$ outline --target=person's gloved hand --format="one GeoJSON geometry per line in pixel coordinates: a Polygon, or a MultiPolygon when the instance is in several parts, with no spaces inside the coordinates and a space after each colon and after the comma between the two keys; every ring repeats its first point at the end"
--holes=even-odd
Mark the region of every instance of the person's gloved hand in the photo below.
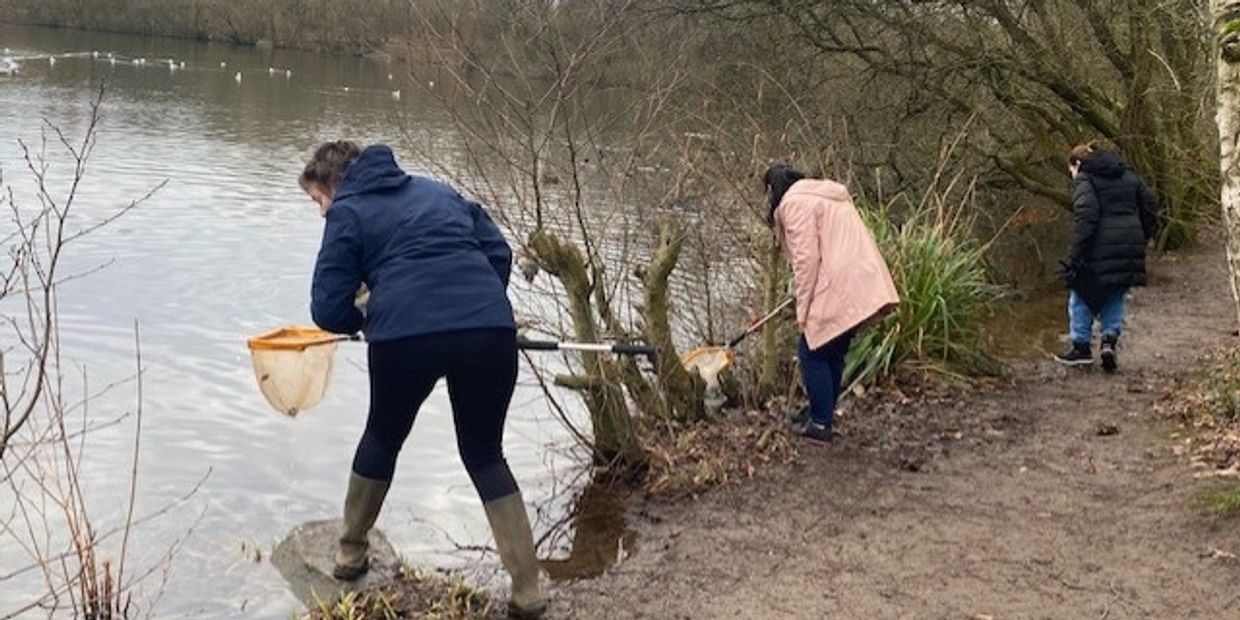
{"type": "Polygon", "coordinates": [[[355,295],[354,305],[365,315],[367,311],[367,306],[370,294],[369,290],[365,284],[362,284],[355,295]]]}

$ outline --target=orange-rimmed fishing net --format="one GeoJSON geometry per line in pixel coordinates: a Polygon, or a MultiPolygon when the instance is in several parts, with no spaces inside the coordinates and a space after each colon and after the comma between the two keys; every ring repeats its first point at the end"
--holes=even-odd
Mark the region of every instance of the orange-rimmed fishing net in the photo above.
{"type": "Polygon", "coordinates": [[[795,298],[788,298],[763,317],[752,324],[747,330],[728,341],[727,346],[708,346],[697,348],[682,355],[681,362],[686,371],[697,373],[707,385],[708,398],[721,396],[719,389],[719,375],[735,361],[735,347],[751,334],[756,332],[769,321],[795,302],[795,298]]]}
{"type": "Polygon", "coordinates": [[[337,343],[343,337],[313,327],[287,326],[251,338],[246,342],[251,353],[255,375],[262,393],[270,405],[279,412],[290,417],[316,405],[322,400],[329,383],[337,343]]]}
{"type": "Polygon", "coordinates": [[[686,371],[697,374],[706,382],[708,390],[715,390],[719,388],[719,375],[735,361],[735,353],[731,348],[723,346],[710,346],[695,349],[686,353],[681,357],[681,361],[686,371]]]}

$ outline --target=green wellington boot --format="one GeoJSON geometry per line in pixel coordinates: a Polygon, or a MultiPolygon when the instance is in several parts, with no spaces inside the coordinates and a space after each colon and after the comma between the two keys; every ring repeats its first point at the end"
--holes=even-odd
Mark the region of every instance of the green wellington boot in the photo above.
{"type": "Polygon", "coordinates": [[[540,588],[539,579],[540,566],[537,558],[531,529],[520,492],[484,504],[485,509],[503,565],[511,576],[512,592],[508,607],[508,617],[523,620],[534,620],[543,617],[547,606],[540,588]]]}
{"type": "Polygon", "coordinates": [[[333,576],[339,580],[353,581],[365,574],[369,570],[368,543],[368,533],[375,523],[390,485],[390,481],[373,480],[351,473],[344,508],[344,525],[333,569],[333,576]]]}

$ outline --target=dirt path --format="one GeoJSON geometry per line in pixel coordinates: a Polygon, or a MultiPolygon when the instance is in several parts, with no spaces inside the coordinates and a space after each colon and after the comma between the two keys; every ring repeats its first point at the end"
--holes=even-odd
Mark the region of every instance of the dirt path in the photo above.
{"type": "Polygon", "coordinates": [[[868,411],[861,404],[841,422],[847,437],[828,448],[804,448],[800,464],[767,472],[747,483],[710,493],[699,501],[637,504],[630,523],[640,534],[640,551],[601,578],[558,586],[552,617],[577,619],[846,618],[1240,618],[1240,563],[1210,556],[1212,548],[1240,554],[1240,525],[1206,519],[1191,506],[1195,492],[1208,482],[1194,481],[1184,459],[1173,454],[1172,426],[1148,411],[1173,377],[1193,368],[1203,351],[1230,343],[1231,309],[1221,252],[1160,261],[1154,268],[1156,286],[1140,290],[1133,301],[1118,374],[1057,368],[1050,360],[1021,367],[1014,385],[974,396],[962,403],[943,402],[899,414],[868,411]],[[1115,424],[1119,434],[1098,434],[1103,424],[1115,424]]]}

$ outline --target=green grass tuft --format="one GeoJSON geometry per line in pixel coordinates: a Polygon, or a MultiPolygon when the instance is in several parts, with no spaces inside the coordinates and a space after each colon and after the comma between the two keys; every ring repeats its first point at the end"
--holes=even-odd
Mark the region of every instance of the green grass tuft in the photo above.
{"type": "Polygon", "coordinates": [[[1003,289],[991,281],[983,258],[989,246],[975,237],[972,217],[964,215],[965,203],[959,205],[931,204],[913,205],[903,200],[907,210],[898,222],[890,202],[873,209],[862,209],[863,215],[887,261],[902,301],[895,312],[855,341],[848,357],[845,374],[847,384],[870,384],[879,380],[901,365],[916,365],[949,375],[972,375],[992,372],[995,364],[982,350],[980,339],[982,323],[993,304],[1003,295],[1003,289]]]}
{"type": "Polygon", "coordinates": [[[416,569],[404,564],[393,583],[370,590],[347,593],[332,601],[320,601],[312,606],[305,618],[309,620],[394,620],[398,618],[418,618],[426,620],[484,620],[494,615],[495,605],[487,594],[456,574],[443,574],[416,569]]]}
{"type": "Polygon", "coordinates": [[[1197,497],[1200,507],[1209,514],[1220,517],[1233,517],[1240,516],[1240,485],[1231,487],[1212,489],[1201,491],[1197,497]]]}

